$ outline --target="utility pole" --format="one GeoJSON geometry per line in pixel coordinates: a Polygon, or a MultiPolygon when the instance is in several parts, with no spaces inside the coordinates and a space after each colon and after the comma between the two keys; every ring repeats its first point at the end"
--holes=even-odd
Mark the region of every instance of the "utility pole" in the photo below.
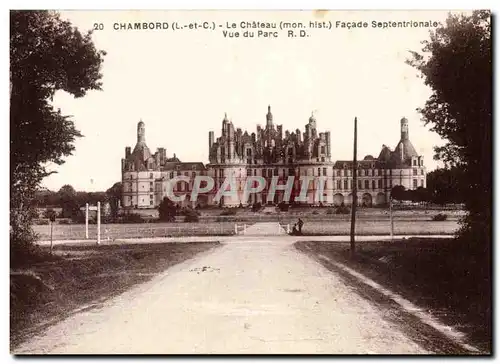
{"type": "Polygon", "coordinates": [[[391,244],[393,241],[393,232],[394,228],[393,219],[392,202],[392,194],[389,199],[389,203],[390,219],[390,230],[391,244]]]}
{"type": "Polygon", "coordinates": [[[89,238],[88,229],[89,210],[89,205],[90,204],[86,203],[85,218],[85,238],[87,239],[89,238]]]}
{"type": "Polygon", "coordinates": [[[99,200],[97,203],[97,244],[98,246],[101,242],[101,234],[100,230],[101,220],[101,205],[99,200]]]}
{"type": "Polygon", "coordinates": [[[354,122],[354,136],[353,159],[353,178],[352,195],[351,218],[350,243],[350,253],[352,259],[355,254],[355,221],[356,217],[357,195],[357,117],[355,117],[354,122]]]}

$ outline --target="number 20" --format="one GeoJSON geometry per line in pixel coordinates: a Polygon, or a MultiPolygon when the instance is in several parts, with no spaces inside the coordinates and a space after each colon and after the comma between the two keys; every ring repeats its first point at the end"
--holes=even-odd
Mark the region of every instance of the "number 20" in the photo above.
{"type": "Polygon", "coordinates": [[[93,26],[93,30],[103,30],[104,28],[104,27],[103,23],[94,23],[93,26]]]}

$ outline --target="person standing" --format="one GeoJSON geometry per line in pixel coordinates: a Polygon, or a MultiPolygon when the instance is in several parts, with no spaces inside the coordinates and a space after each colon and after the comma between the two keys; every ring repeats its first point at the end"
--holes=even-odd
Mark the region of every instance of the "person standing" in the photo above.
{"type": "Polygon", "coordinates": [[[299,234],[302,234],[302,228],[304,223],[300,217],[298,220],[297,226],[298,224],[298,230],[299,234]]]}

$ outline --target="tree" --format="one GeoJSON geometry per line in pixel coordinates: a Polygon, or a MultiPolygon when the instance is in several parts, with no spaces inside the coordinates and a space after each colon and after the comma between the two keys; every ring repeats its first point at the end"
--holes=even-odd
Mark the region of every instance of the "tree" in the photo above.
{"type": "Polygon", "coordinates": [[[391,198],[395,200],[402,201],[405,199],[406,195],[406,191],[404,186],[400,185],[397,185],[393,187],[391,191],[391,198]]]}
{"type": "Polygon", "coordinates": [[[77,199],[77,193],[74,188],[70,185],[65,185],[58,191],[59,199],[61,204],[62,210],[62,218],[78,218],[80,214],[79,205],[77,199]]]}
{"type": "Polygon", "coordinates": [[[491,11],[475,11],[470,15],[449,15],[447,21],[430,34],[430,39],[423,42],[422,54],[414,51],[408,63],[418,69],[426,83],[432,89],[432,94],[420,112],[426,125],[430,123],[431,129],[448,141],[445,146],[435,148],[435,158],[443,160],[446,166],[459,168],[464,172],[461,177],[462,195],[469,215],[463,220],[460,235],[466,241],[476,244],[480,251],[488,252],[491,241],[492,179],[492,77],[491,26],[491,11]]]}
{"type": "Polygon", "coordinates": [[[111,216],[114,218],[118,217],[119,203],[120,199],[121,201],[122,193],[122,183],[120,182],[116,182],[113,186],[106,191],[107,199],[110,205],[111,212],[111,216]]]}
{"type": "Polygon", "coordinates": [[[46,167],[49,162],[60,164],[64,163],[63,157],[70,155],[74,150],[74,140],[82,135],[75,127],[73,121],[50,105],[55,93],[60,90],[65,91],[76,97],[83,97],[90,90],[101,90],[100,71],[105,53],[96,49],[91,39],[91,32],[83,35],[69,22],[61,20],[59,14],[53,11],[10,11],[10,184],[11,194],[10,202],[11,244],[27,246],[36,238],[31,229],[30,211],[34,206],[35,193],[42,179],[52,173],[46,167]]]}
{"type": "Polygon", "coordinates": [[[433,202],[438,204],[455,203],[462,203],[465,201],[465,197],[461,183],[464,180],[463,175],[463,171],[457,167],[453,167],[451,168],[439,168],[427,174],[427,187],[430,192],[431,198],[433,202]]]}
{"type": "Polygon", "coordinates": [[[159,214],[159,219],[160,221],[171,222],[175,222],[175,217],[177,213],[178,209],[178,208],[168,197],[164,197],[163,201],[160,204],[158,208],[159,214]]]}

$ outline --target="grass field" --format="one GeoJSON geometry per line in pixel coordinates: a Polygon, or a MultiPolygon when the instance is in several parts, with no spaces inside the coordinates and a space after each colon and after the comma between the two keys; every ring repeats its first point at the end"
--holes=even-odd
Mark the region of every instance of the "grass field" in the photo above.
{"type": "MultiPolygon", "coordinates": [[[[348,266],[368,277],[388,289],[402,296],[432,314],[446,324],[452,326],[468,335],[473,344],[488,352],[492,350],[491,276],[487,261],[472,253],[453,239],[409,239],[393,243],[387,242],[368,242],[358,245],[356,257],[352,260],[349,255],[349,243],[313,242],[299,242],[295,244],[298,249],[316,258],[323,255],[348,266]]],[[[385,302],[369,287],[357,282],[340,270],[336,270],[357,292],[382,308],[390,316],[397,316],[393,302],[385,302]]],[[[335,268],[320,260],[329,269],[335,270],[335,268]]],[[[420,339],[417,331],[416,340],[420,339]]]]}
{"type": "Polygon", "coordinates": [[[46,253],[38,256],[37,261],[24,262],[21,266],[11,267],[10,280],[10,314],[11,348],[32,333],[55,320],[66,317],[73,310],[86,306],[92,308],[109,298],[127,290],[132,286],[149,280],[155,275],[170,267],[218,245],[218,243],[200,243],[178,244],[172,243],[103,245],[83,244],[57,245],[54,249],[54,256],[48,256],[47,248],[41,248],[46,253]]]}
{"type": "MultiPolygon", "coordinates": [[[[122,238],[176,237],[185,236],[226,236],[235,234],[235,222],[200,222],[196,223],[153,223],[131,224],[102,224],[101,229],[101,240],[112,240],[122,238]]],[[[395,219],[394,224],[394,235],[432,235],[453,234],[458,228],[458,220],[439,221],[421,220],[395,219]]],[[[350,222],[348,218],[324,219],[310,219],[303,217],[304,222],[303,235],[348,235],[350,231],[350,222]]],[[[390,223],[388,219],[358,219],[356,223],[356,235],[390,235],[390,223]]],[[[85,225],[53,225],[53,240],[66,240],[85,239],[85,225]]],[[[39,235],[40,240],[50,240],[50,227],[46,225],[37,225],[33,227],[39,235]]],[[[277,220],[284,226],[290,223],[290,230],[298,218],[293,216],[287,216],[277,220]]],[[[89,239],[97,239],[97,225],[89,225],[89,239]]],[[[251,220],[246,224],[252,224],[251,220]]]]}
{"type": "MultiPolygon", "coordinates": [[[[394,235],[445,235],[452,234],[459,228],[458,221],[454,220],[446,221],[424,221],[394,220],[394,235]]],[[[303,235],[350,235],[350,220],[328,221],[309,221],[303,218],[304,224],[302,231],[303,235]]],[[[359,235],[390,235],[390,220],[370,220],[358,219],[356,222],[355,232],[359,235]]],[[[297,220],[295,219],[284,220],[282,224],[286,224],[290,223],[290,229],[297,220]]]]}
{"type": "MultiPolygon", "coordinates": [[[[223,236],[235,234],[235,227],[233,222],[207,222],[201,222],[197,223],[149,223],[127,224],[101,224],[101,240],[123,238],[171,237],[190,236],[223,236]]],[[[59,225],[55,224],[53,227],[53,239],[58,240],[85,239],[85,224],[65,225],[59,225]]],[[[50,239],[50,227],[47,225],[36,225],[32,227],[39,236],[39,240],[46,240],[50,239]]],[[[97,225],[91,224],[89,227],[89,239],[97,239],[97,225]]]]}

